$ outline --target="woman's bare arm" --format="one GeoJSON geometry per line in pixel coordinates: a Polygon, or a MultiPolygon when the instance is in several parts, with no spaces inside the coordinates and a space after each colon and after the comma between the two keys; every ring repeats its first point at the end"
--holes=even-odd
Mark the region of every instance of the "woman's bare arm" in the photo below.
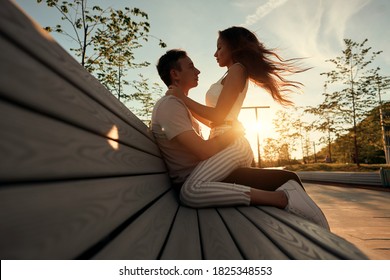
{"type": "Polygon", "coordinates": [[[220,123],[224,121],[227,115],[230,111],[236,100],[239,94],[245,86],[247,77],[245,69],[239,64],[234,64],[236,65],[231,66],[227,75],[224,80],[223,87],[222,91],[219,97],[216,107],[212,107],[206,106],[197,102],[186,96],[179,90],[177,88],[169,90],[167,94],[172,94],[182,99],[191,112],[193,112],[195,117],[198,116],[203,124],[202,118],[211,122],[220,123]]]}

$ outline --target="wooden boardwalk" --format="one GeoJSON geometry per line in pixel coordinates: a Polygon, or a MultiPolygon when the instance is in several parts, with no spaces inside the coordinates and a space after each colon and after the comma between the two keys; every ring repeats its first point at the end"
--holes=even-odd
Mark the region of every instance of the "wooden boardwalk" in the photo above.
{"type": "Polygon", "coordinates": [[[365,253],[371,259],[390,260],[390,189],[366,188],[347,186],[342,186],[329,183],[324,184],[304,183],[306,190],[322,209],[328,220],[331,228],[331,231],[352,243],[365,253]]]}

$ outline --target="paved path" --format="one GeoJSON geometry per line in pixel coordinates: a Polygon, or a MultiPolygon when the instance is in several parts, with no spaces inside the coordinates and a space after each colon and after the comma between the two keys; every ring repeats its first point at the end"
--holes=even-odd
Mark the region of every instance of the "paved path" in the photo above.
{"type": "Polygon", "coordinates": [[[355,245],[371,259],[382,260],[390,260],[390,190],[381,191],[376,188],[366,188],[342,186],[330,183],[324,184],[304,183],[306,190],[316,203],[320,206],[327,218],[332,232],[342,237],[355,245]]]}

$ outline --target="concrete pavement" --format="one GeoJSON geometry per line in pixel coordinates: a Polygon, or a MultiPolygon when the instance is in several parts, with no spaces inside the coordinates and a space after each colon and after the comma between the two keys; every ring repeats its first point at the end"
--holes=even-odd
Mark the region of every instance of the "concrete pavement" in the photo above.
{"type": "Polygon", "coordinates": [[[378,188],[369,188],[345,186],[330,183],[322,184],[304,182],[304,185],[306,190],[316,203],[320,206],[327,218],[332,232],[349,241],[357,247],[371,259],[380,260],[390,260],[390,189],[378,188]]]}

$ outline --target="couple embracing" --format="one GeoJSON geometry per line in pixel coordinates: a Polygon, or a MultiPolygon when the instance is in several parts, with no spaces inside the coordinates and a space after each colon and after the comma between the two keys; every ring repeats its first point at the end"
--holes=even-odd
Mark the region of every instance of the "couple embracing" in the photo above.
{"type": "Polygon", "coordinates": [[[285,75],[301,72],[294,64],[294,60],[283,60],[277,53],[264,47],[255,34],[243,27],[232,27],[219,32],[216,51],[214,55],[220,67],[227,67],[227,72],[206,92],[206,105],[200,104],[188,97],[189,90],[197,86],[200,72],[185,51],[176,49],[166,52],[158,61],[157,68],[159,75],[168,88],[167,94],[155,104],[152,116],[152,131],[167,165],[172,182],[180,193],[180,200],[185,205],[196,208],[226,206],[253,205],[265,205],[277,207],[302,217],[329,230],[329,225],[321,210],[305,191],[299,178],[295,173],[283,170],[262,169],[250,167],[253,160],[253,153],[249,143],[245,137],[243,129],[237,119],[247,92],[249,80],[263,88],[280,104],[291,105],[291,101],[286,98],[284,94],[300,87],[301,83],[285,79],[285,75]],[[209,139],[204,139],[201,133],[199,121],[211,128],[209,139]]]}

